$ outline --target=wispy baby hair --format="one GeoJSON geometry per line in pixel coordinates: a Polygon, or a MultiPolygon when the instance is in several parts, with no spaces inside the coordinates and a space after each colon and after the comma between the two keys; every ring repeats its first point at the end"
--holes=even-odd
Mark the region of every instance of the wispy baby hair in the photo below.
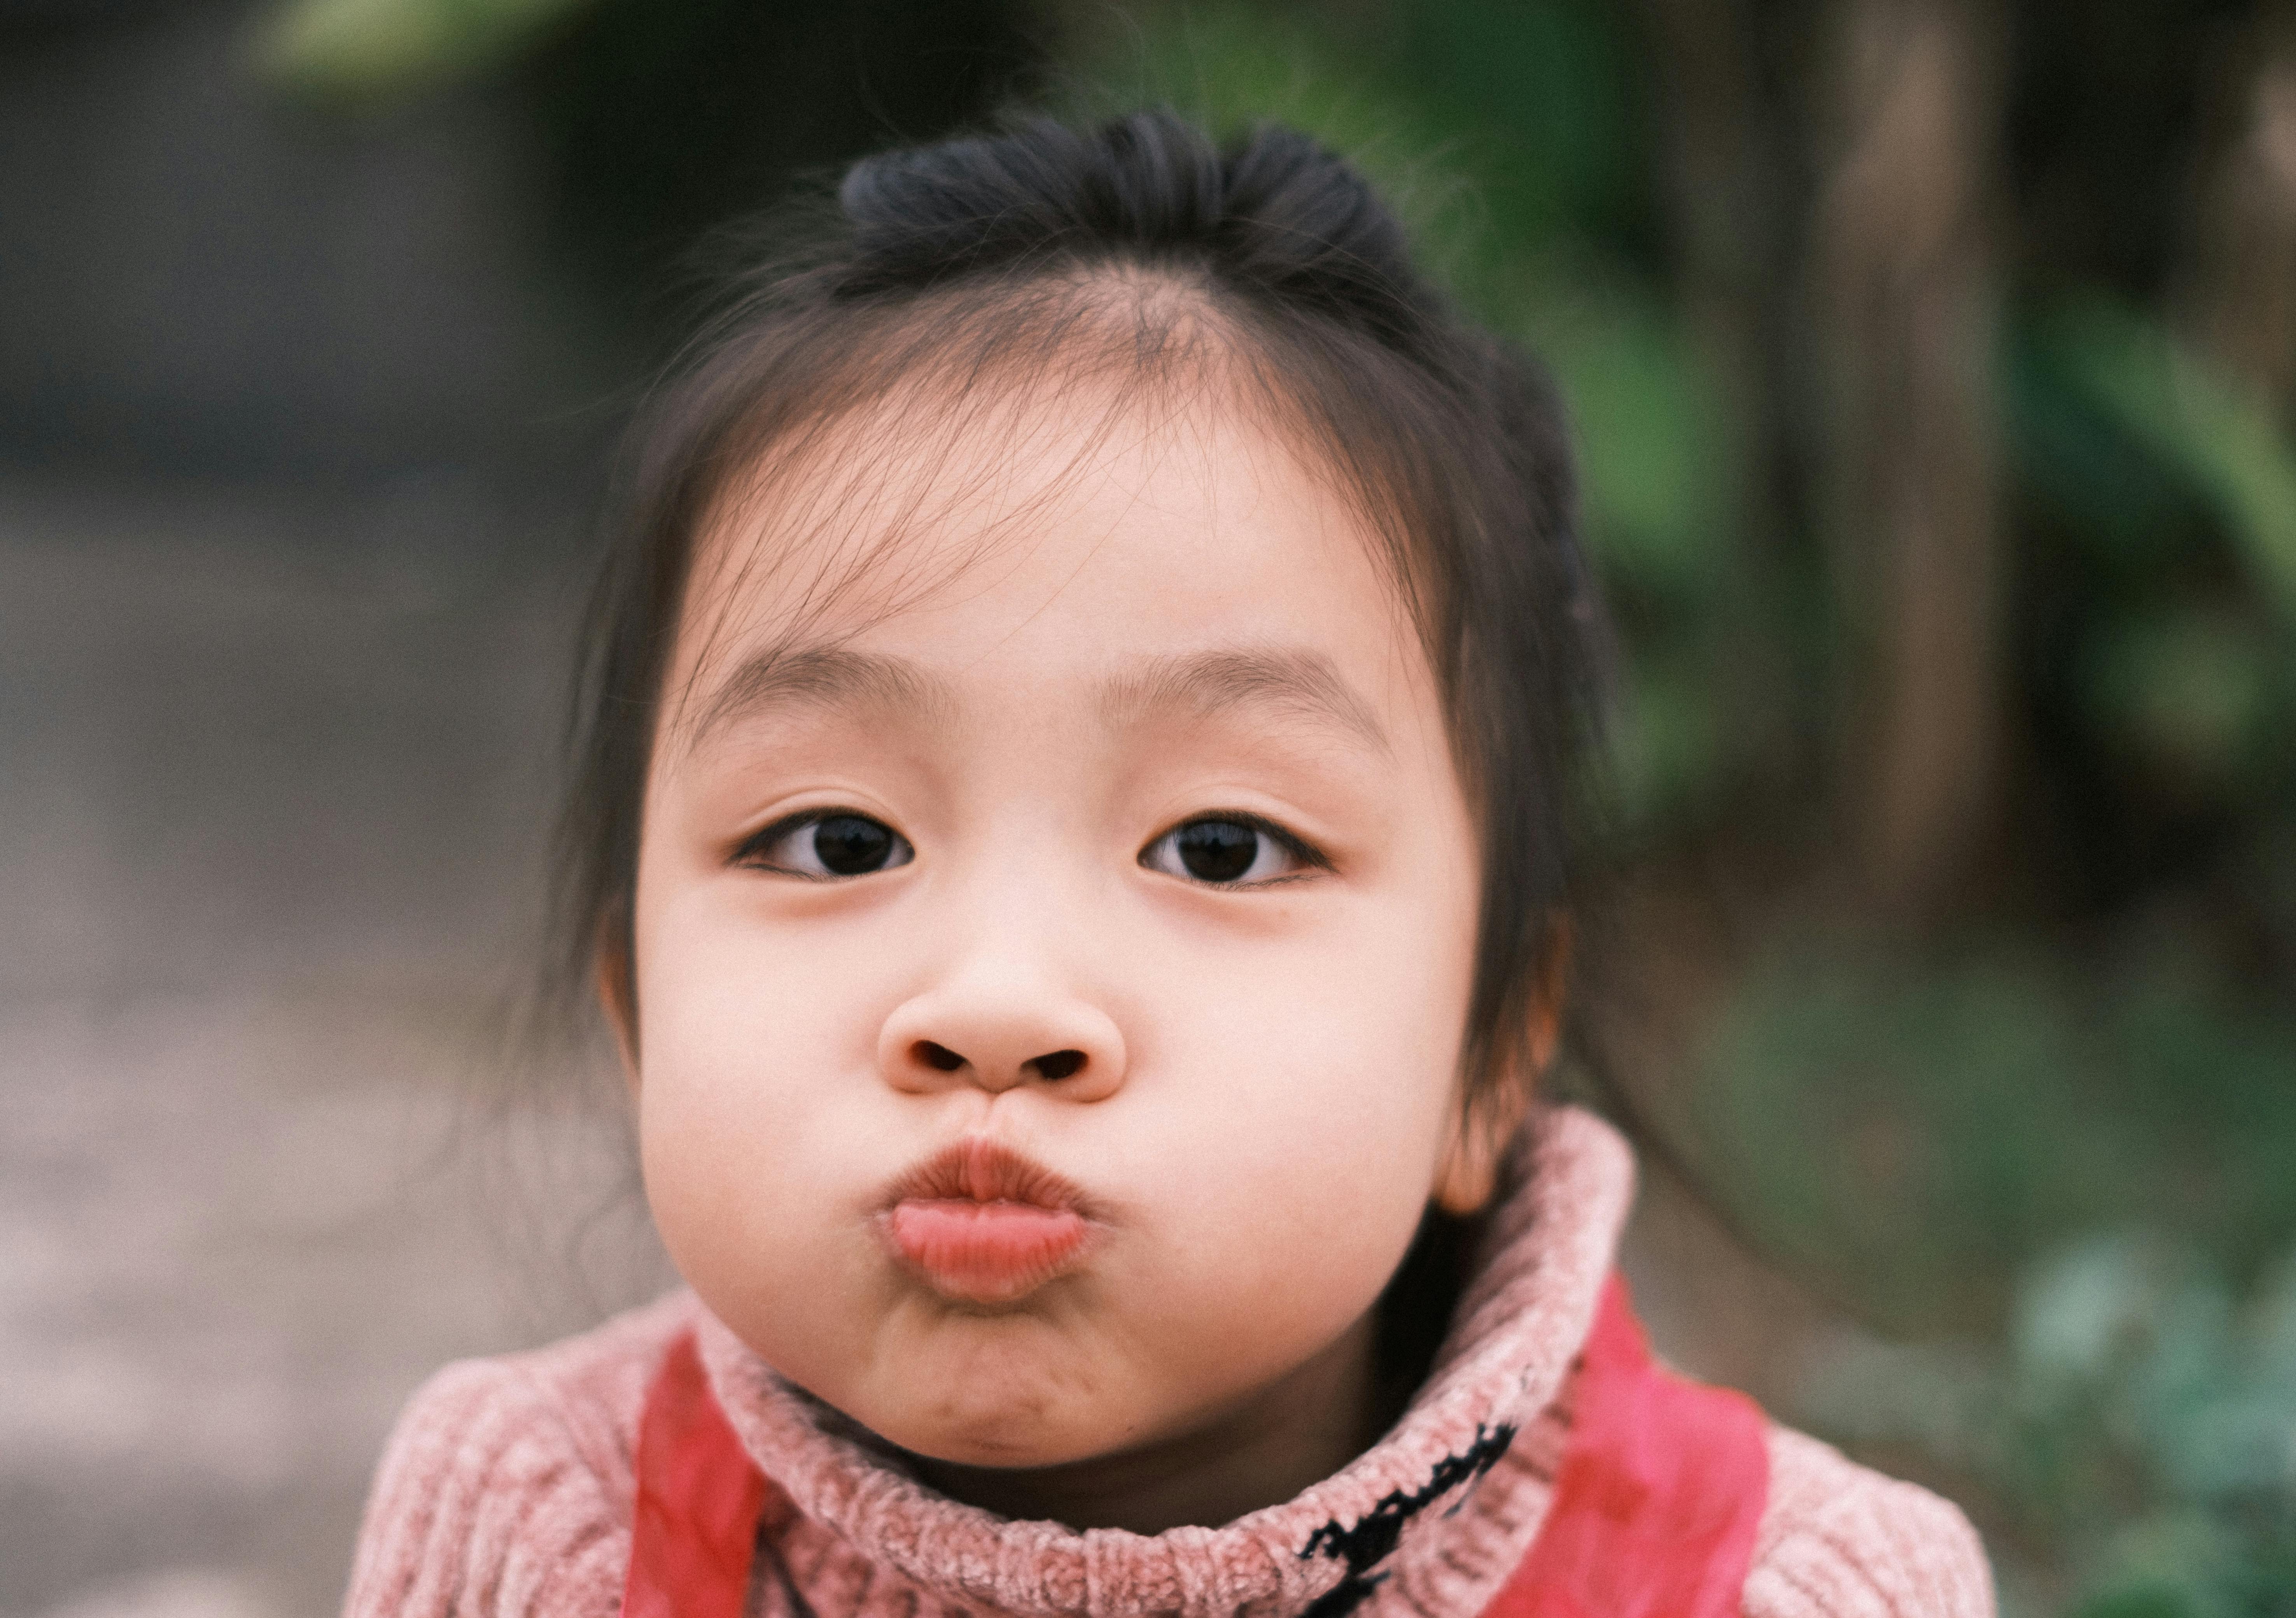
{"type": "Polygon", "coordinates": [[[619,519],[595,598],[576,713],[575,761],[561,849],[558,965],[565,988],[608,982],[635,1016],[630,931],[645,776],[667,705],[663,684],[699,536],[737,482],[898,387],[927,379],[940,397],[1058,383],[1082,372],[1151,384],[1218,367],[1333,472],[1366,517],[1435,675],[1482,843],[1480,932],[1463,1058],[1473,1097],[1517,1064],[1541,974],[1581,867],[1584,772],[1593,742],[1606,632],[1577,540],[1573,477],[1562,418],[1544,373],[1521,351],[1464,318],[1415,267],[1398,220],[1352,166],[1297,131],[1267,125],[1222,145],[1170,113],[1150,111],[1081,129],[1047,119],[864,160],[848,172],[824,218],[750,267],[639,415],[619,519]]]}

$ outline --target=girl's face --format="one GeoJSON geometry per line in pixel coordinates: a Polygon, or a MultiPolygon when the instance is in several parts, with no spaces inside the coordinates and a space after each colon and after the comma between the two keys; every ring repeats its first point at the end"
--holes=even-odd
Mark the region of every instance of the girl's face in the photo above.
{"type": "Polygon", "coordinates": [[[779,1373],[906,1450],[965,1466],[1035,1467],[1259,1432],[1312,1385],[1357,1399],[1371,1310],[1432,1195],[1472,1202],[1488,1162],[1460,1141],[1457,1069],[1477,917],[1478,846],[1420,643],[1337,480],[1211,390],[1157,416],[1097,398],[1004,404],[964,428],[903,432],[904,404],[842,424],[758,500],[730,502],[696,563],[646,797],[636,908],[635,1073],[648,1195],[670,1254],[708,1305],[779,1373]],[[892,546],[855,571],[855,547],[892,546]]]}

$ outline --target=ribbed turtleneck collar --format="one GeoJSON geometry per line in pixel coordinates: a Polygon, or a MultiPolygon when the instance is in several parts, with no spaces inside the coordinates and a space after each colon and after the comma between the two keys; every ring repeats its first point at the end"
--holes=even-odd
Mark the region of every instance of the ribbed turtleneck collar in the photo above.
{"type": "Polygon", "coordinates": [[[785,1385],[714,1318],[703,1317],[700,1345],[715,1389],[744,1446],[796,1510],[767,1527],[773,1567],[816,1612],[852,1611],[909,1587],[922,1608],[986,1608],[1017,1618],[1310,1614],[1312,1618],[1402,1618],[1406,1613],[1480,1611],[1526,1551],[1546,1513],[1566,1418],[1562,1408],[1570,1367],[1590,1328],[1632,1195],[1632,1161],[1616,1132],[1587,1113],[1560,1107],[1540,1114],[1518,1145],[1511,1180],[1517,1188],[1493,1211],[1482,1254],[1429,1378],[1394,1427],[1348,1466],[1293,1498],[1218,1528],[1183,1527],[1152,1535],[1005,1519],[947,1499],[839,1431],[816,1403],[785,1385]]]}

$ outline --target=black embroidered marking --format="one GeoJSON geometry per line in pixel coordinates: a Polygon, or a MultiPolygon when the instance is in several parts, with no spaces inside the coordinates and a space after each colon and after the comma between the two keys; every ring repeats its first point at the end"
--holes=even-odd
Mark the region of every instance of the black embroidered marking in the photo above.
{"type": "Polygon", "coordinates": [[[1302,1618],[1344,1618],[1370,1596],[1388,1575],[1370,1571],[1394,1551],[1406,1522],[1446,1493],[1488,1473],[1509,1448],[1517,1430],[1510,1424],[1492,1427],[1479,1424],[1472,1441],[1464,1450],[1437,1462],[1426,1484],[1414,1491],[1393,1490],[1352,1525],[1343,1526],[1334,1518],[1315,1531],[1299,1554],[1301,1559],[1322,1556],[1343,1561],[1346,1571],[1340,1581],[1308,1606],[1302,1618]]]}

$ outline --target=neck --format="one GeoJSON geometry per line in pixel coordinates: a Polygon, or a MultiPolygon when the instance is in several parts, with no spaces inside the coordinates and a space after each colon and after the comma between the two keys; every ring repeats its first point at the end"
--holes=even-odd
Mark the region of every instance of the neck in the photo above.
{"type": "Polygon", "coordinates": [[[1344,1466],[1373,1441],[1380,1412],[1374,1373],[1374,1318],[1367,1313],[1321,1352],[1282,1379],[1201,1425],[1129,1450],[1046,1467],[1017,1469],[971,1467],[916,1458],[916,1472],[926,1482],[954,1499],[1011,1519],[1055,1521],[1078,1530],[1109,1526],[1149,1535],[1183,1525],[1216,1526],[1290,1499],[1344,1466]]]}

